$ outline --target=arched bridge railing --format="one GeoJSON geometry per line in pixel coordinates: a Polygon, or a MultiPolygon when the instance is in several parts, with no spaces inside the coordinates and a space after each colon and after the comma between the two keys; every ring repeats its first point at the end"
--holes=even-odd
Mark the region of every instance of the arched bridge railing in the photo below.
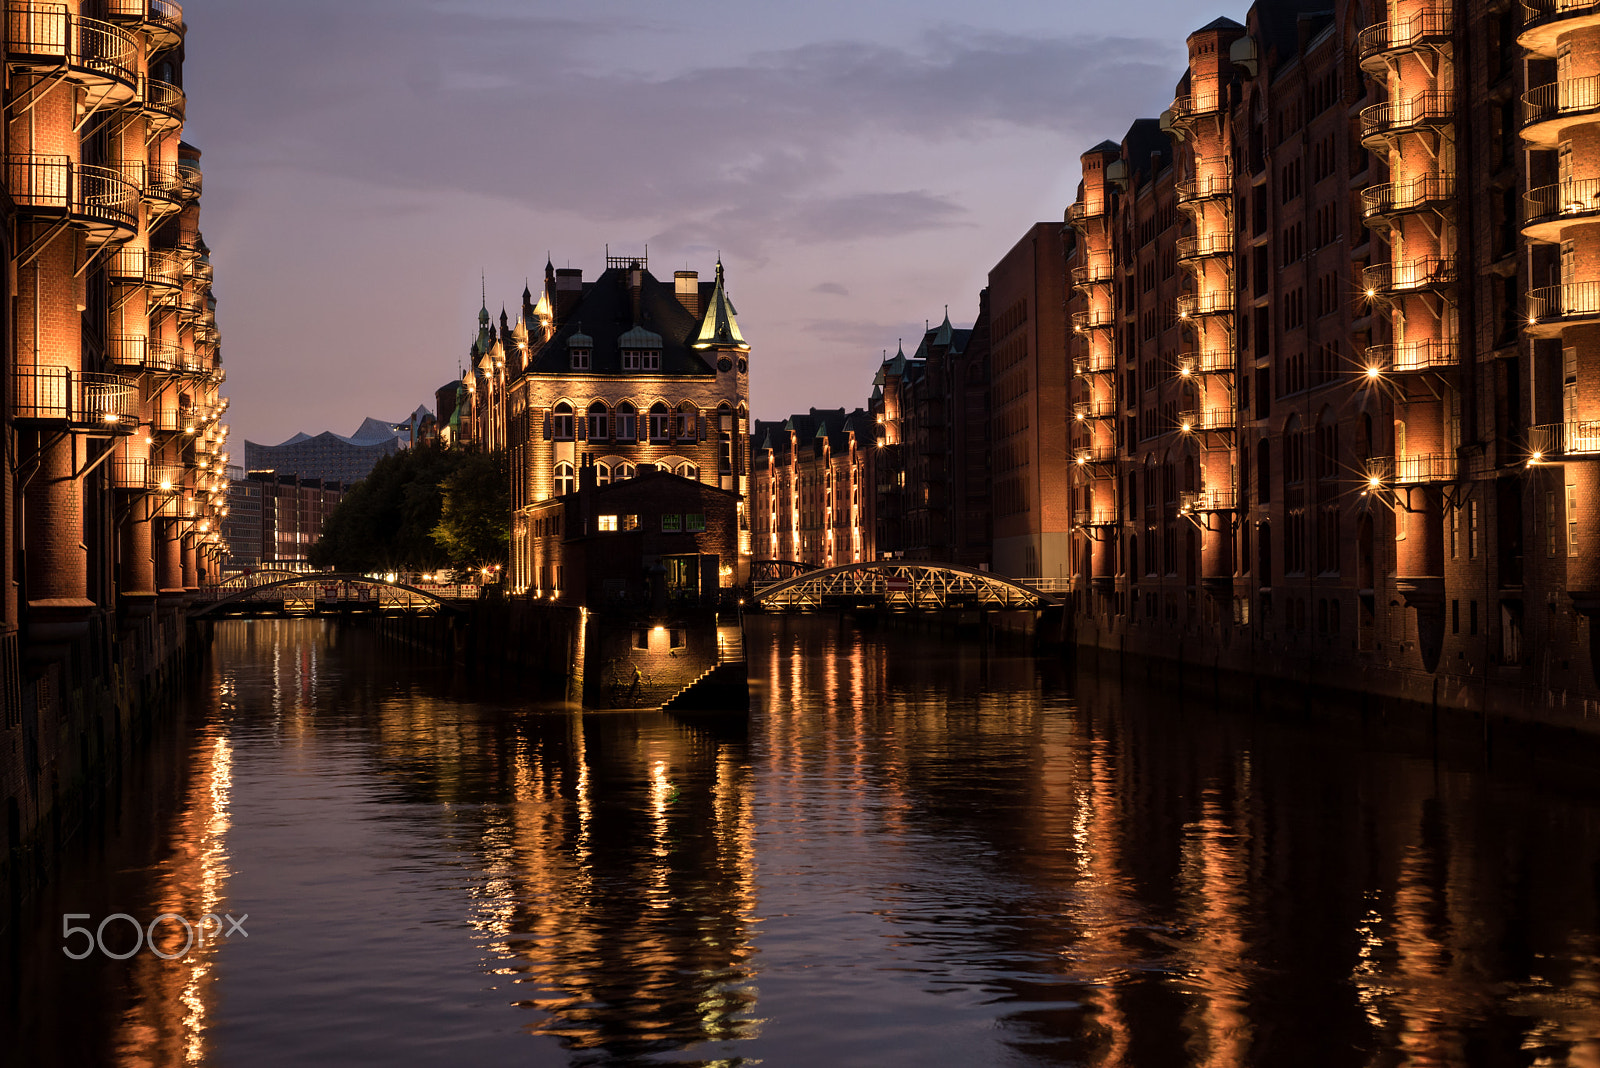
{"type": "Polygon", "coordinates": [[[299,573],[289,577],[231,587],[226,585],[199,592],[189,612],[190,618],[259,614],[325,614],[360,609],[384,612],[430,613],[442,610],[457,611],[461,602],[476,599],[480,590],[474,586],[451,586],[430,590],[355,574],[335,573],[299,573]]]}
{"type": "Polygon", "coordinates": [[[893,610],[928,610],[969,607],[1006,608],[1038,608],[1060,603],[1055,597],[998,575],[951,564],[891,561],[842,565],[797,576],[755,590],[755,603],[769,610],[806,610],[845,605],[879,606],[893,610]]]}
{"type": "Polygon", "coordinates": [[[818,570],[816,566],[799,561],[782,559],[759,559],[751,561],[751,584],[757,588],[818,570]]]}

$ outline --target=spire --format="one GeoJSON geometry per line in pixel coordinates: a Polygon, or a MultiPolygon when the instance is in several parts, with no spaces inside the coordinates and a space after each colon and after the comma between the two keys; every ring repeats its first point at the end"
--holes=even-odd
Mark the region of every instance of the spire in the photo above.
{"type": "Polygon", "coordinates": [[[948,305],[946,305],[944,319],[933,339],[932,345],[949,347],[953,339],[953,332],[948,313],[948,305]]]}
{"type": "Polygon", "coordinates": [[[481,286],[481,304],[479,320],[480,324],[486,326],[490,321],[490,316],[487,309],[486,294],[486,275],[481,274],[480,278],[481,286]]]}
{"type": "Polygon", "coordinates": [[[714,290],[707,307],[699,335],[693,344],[696,349],[722,347],[748,351],[750,347],[742,336],[735,318],[736,312],[725,291],[724,269],[719,255],[716,265],[714,290]]]}

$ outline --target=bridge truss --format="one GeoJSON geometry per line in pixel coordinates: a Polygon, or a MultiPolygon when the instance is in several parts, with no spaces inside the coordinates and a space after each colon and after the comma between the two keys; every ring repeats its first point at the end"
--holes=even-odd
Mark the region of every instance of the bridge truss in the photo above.
{"type": "Polygon", "coordinates": [[[273,573],[262,573],[201,592],[189,612],[190,617],[333,615],[354,612],[385,614],[432,614],[443,609],[454,610],[457,602],[476,598],[477,587],[451,587],[429,590],[354,574],[302,573],[277,578],[273,573]]]}
{"type": "Polygon", "coordinates": [[[876,607],[893,611],[936,610],[950,608],[1040,608],[1059,603],[1055,597],[991,573],[948,564],[883,561],[871,563],[849,564],[803,574],[757,589],[754,599],[757,605],[772,611],[803,611],[834,607],[876,607]]]}

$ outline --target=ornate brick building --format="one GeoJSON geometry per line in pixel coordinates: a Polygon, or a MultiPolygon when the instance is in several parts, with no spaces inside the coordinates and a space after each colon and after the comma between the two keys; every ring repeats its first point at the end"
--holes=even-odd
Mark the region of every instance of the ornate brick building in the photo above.
{"type": "Polygon", "coordinates": [[[0,355],[6,363],[4,418],[12,460],[4,466],[5,551],[0,554],[0,789],[5,793],[8,856],[16,857],[49,806],[66,802],[117,754],[138,689],[172,664],[184,641],[183,609],[193,592],[216,579],[225,550],[219,531],[227,500],[225,412],[211,263],[199,230],[200,152],[180,139],[185,117],[183,12],[172,0],[10,4],[4,22],[6,223],[0,237],[11,283],[10,313],[0,325],[0,355]]]}
{"type": "Polygon", "coordinates": [[[1588,148],[1600,109],[1600,5],[1539,0],[1517,5],[1422,2],[1303,4],[1262,0],[1241,24],[1220,18],[1188,36],[1189,63],[1156,136],[1150,119],[1084,154],[1080,198],[1067,212],[1072,228],[1074,555],[1080,640],[1238,668],[1474,707],[1513,703],[1567,721],[1598,710],[1591,616],[1600,605],[1600,533],[1587,360],[1600,349],[1600,284],[1585,241],[1600,243],[1588,148]]]}
{"type": "Polygon", "coordinates": [[[513,520],[509,581],[513,591],[550,595],[535,559],[533,517],[540,503],[577,490],[580,470],[591,468],[598,488],[633,477],[647,465],[730,492],[738,499],[738,519],[718,555],[729,564],[724,584],[744,581],[749,557],[749,347],[740,331],[719,260],[713,282],[702,283],[695,271],[677,271],[670,287],[650,274],[644,257],[609,257],[600,277],[585,283],[581,270],[546,267],[544,289],[536,304],[526,289],[515,326],[503,313],[496,331],[485,308],[453,419],[463,439],[510,450],[513,520]]]}
{"type": "Polygon", "coordinates": [[[751,514],[754,556],[758,559],[796,561],[820,568],[876,559],[873,476],[874,464],[880,465],[872,415],[860,408],[850,412],[841,408],[791,416],[785,421],[758,421],[752,436],[752,479],[751,514]]]}

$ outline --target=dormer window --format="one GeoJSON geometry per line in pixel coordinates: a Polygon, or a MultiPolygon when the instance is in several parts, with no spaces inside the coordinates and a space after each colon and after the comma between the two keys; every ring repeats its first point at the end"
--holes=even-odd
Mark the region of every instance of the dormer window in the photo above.
{"type": "Polygon", "coordinates": [[[590,369],[591,350],[587,348],[571,348],[569,352],[571,370],[586,370],[590,369]]]}
{"type": "Polygon", "coordinates": [[[624,349],[622,353],[622,370],[643,371],[658,371],[660,367],[660,350],[642,349],[624,349]]]}
{"type": "Polygon", "coordinates": [[[569,365],[571,370],[589,370],[591,366],[591,356],[594,340],[580,329],[568,337],[567,344],[569,355],[569,365]]]}

